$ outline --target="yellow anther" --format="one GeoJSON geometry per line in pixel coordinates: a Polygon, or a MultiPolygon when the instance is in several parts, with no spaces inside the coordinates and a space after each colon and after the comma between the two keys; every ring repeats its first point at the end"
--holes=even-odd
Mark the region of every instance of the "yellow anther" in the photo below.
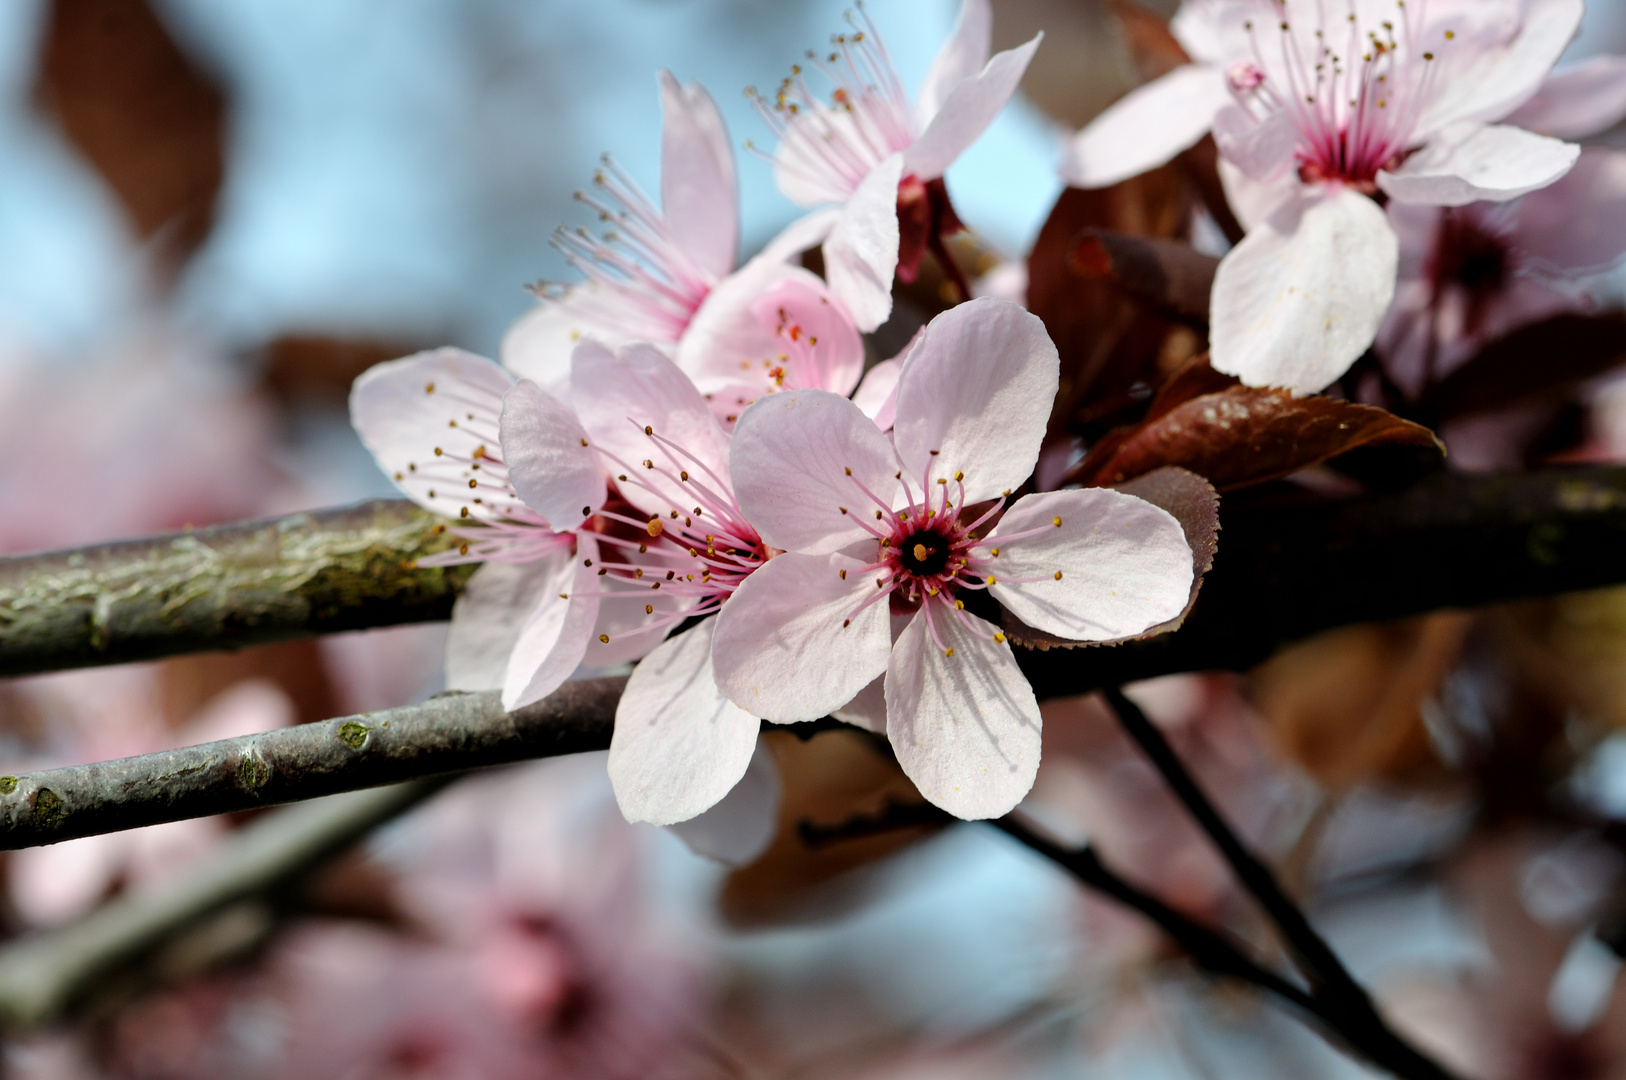
{"type": "Polygon", "coordinates": [[[650,537],[657,537],[661,535],[663,531],[663,524],[658,517],[650,519],[646,526],[646,531],[650,537]]]}
{"type": "Polygon", "coordinates": [[[599,637],[600,642],[607,644],[611,638],[606,634],[600,634],[599,637]]]}
{"type": "Polygon", "coordinates": [[[1062,520],[1059,516],[1054,518],[1053,519],[1053,525],[1059,528],[1062,524],[1062,520]]]}
{"type": "Polygon", "coordinates": [[[955,606],[956,610],[964,610],[965,606],[963,600],[955,600],[955,606]]]}
{"type": "Polygon", "coordinates": [[[944,656],[947,658],[954,656],[955,650],[951,647],[944,649],[944,656]]]}
{"type": "Polygon", "coordinates": [[[957,471],[954,478],[957,482],[959,481],[963,481],[964,477],[963,471],[957,471]]]}
{"type": "Polygon", "coordinates": [[[1000,632],[995,632],[993,636],[994,643],[1004,643],[1005,639],[1005,635],[1000,632]]]}
{"type": "Polygon", "coordinates": [[[653,606],[650,604],[646,604],[645,607],[646,614],[652,614],[653,610],[653,606]]]}
{"type": "Polygon", "coordinates": [[[1063,579],[1063,575],[1062,571],[1057,570],[1054,575],[1054,579],[1058,581],[1063,579]]]}
{"type": "Polygon", "coordinates": [[[924,544],[916,543],[913,548],[913,553],[914,557],[917,561],[924,562],[928,554],[928,550],[924,544]]]}
{"type": "Polygon", "coordinates": [[[839,576],[841,580],[845,580],[847,576],[847,570],[843,569],[839,571],[839,576]]]}
{"type": "Polygon", "coordinates": [[[653,430],[651,426],[646,425],[644,429],[646,436],[653,436],[653,430]]]}

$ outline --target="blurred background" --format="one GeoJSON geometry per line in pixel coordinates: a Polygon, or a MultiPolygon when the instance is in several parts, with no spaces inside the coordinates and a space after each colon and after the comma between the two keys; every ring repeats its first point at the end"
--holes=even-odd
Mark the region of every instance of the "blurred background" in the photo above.
{"type": "MultiPolygon", "coordinates": [[[[658,188],[657,68],[708,86],[739,145],[768,135],[744,98],[843,27],[841,2],[721,0],[7,0],[0,19],[0,554],[13,554],[283,512],[391,493],[346,422],[348,384],[371,363],[449,343],[489,355],[531,300],[526,284],[570,277],[548,236],[585,219],[572,197],[607,151],[649,191],[658,188]]],[[[784,833],[760,863],[729,875],[661,831],[620,821],[598,756],[549,762],[460,782],[350,854],[302,877],[247,925],[199,925],[82,992],[62,1022],[4,1036],[0,1077],[1344,1077],[1362,1068],[1255,995],[1201,980],[1148,929],[989,830],[916,831],[806,851],[793,822],[875,806],[902,781],[853,737],[773,741],[787,784],[784,833]]],[[[1136,689],[1242,830],[1265,850],[1402,1026],[1450,1062],[1485,1078],[1626,1076],[1626,1007],[1615,994],[1626,809],[1626,598],[1606,594],[1340,631],[1292,649],[1249,677],[1175,676],[1136,689]]],[[[0,684],[0,748],[7,770],[96,760],[419,700],[435,691],[443,627],[416,627],[0,684]]],[[[946,180],[987,264],[1024,257],[1059,195],[1058,140],[1141,79],[1120,11],[1104,0],[995,0],[995,48],[1048,34],[1018,98],[946,180]]],[[[1257,920],[1149,770],[1093,702],[1048,704],[1044,769],[1029,808],[1189,912],[1259,936],[1257,920]]],[[[206,866],[247,822],[209,819],[26,851],[0,860],[0,928],[8,938],[71,929],[101,904],[206,866]]],[[[870,7],[907,86],[916,86],[957,14],[958,0],[874,0],[870,7]]],[[[764,163],[740,152],[746,253],[794,218],[764,163]]],[[[1594,0],[1572,56],[1626,51],[1626,3],[1594,0]]]]}

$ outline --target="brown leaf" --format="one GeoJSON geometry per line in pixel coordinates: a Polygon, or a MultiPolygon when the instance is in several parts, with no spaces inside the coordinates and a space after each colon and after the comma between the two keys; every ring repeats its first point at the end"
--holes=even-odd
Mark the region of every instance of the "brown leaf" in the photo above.
{"type": "Polygon", "coordinates": [[[1166,510],[1179,521],[1193,555],[1193,579],[1187,603],[1176,617],[1130,637],[1097,642],[1082,642],[1059,638],[1023,624],[1008,612],[1002,612],[1002,621],[1013,643],[1043,651],[1052,648],[1067,649],[1114,644],[1157,636],[1179,629],[1195,605],[1205,575],[1212,566],[1216,552],[1220,525],[1218,515],[1219,498],[1212,485],[1200,476],[1181,468],[1165,467],[1150,472],[1116,488],[1166,510]]]}
{"type": "Polygon", "coordinates": [[[182,53],[146,0],[54,0],[43,45],[35,96],[56,116],[66,134],[113,189],[142,239],[168,228],[167,252],[178,266],[207,236],[224,170],[225,102],[215,83],[182,53]]]}
{"type": "Polygon", "coordinates": [[[1444,379],[1430,394],[1433,416],[1459,417],[1492,412],[1508,406],[1557,394],[1626,361],[1626,314],[1614,313],[1598,316],[1564,314],[1524,327],[1492,342],[1444,379]]]}
{"type": "Polygon", "coordinates": [[[1104,278],[1156,313],[1206,330],[1210,296],[1219,259],[1200,253],[1183,242],[1131,236],[1092,227],[1082,234],[1070,256],[1070,266],[1084,276],[1104,278]]]}
{"type": "Polygon", "coordinates": [[[888,754],[878,751],[866,734],[856,729],[837,729],[804,741],[787,732],[766,732],[762,737],[777,759],[783,787],[776,835],[767,851],[753,863],[730,874],[719,899],[722,917],[734,927],[756,927],[831,917],[858,905],[868,896],[868,883],[861,870],[936,832],[930,828],[909,828],[809,847],[798,833],[802,822],[834,827],[857,815],[876,815],[890,802],[920,802],[918,791],[888,754]]]}
{"type": "Polygon", "coordinates": [[[1199,395],[1139,425],[1130,435],[1089,456],[1077,473],[1084,484],[1116,485],[1164,465],[1178,465],[1207,478],[1221,492],[1266,482],[1358,449],[1381,446],[1419,448],[1434,456],[1445,451],[1431,430],[1376,408],[1324,397],[1294,398],[1285,391],[1237,385],[1215,393],[1199,395]]]}

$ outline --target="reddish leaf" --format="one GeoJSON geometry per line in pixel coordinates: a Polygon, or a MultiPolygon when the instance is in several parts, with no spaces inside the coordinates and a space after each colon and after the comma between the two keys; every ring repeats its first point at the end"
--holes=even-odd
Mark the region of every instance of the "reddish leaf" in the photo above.
{"type": "Polygon", "coordinates": [[[177,263],[192,252],[207,235],[224,169],[225,102],[215,83],[180,50],[146,0],[54,0],[42,49],[36,95],[111,187],[143,239],[165,228],[168,252],[177,263]]]}
{"type": "Polygon", "coordinates": [[[1190,245],[1175,241],[1125,235],[1101,229],[1088,229],[1081,235],[1070,257],[1070,266],[1082,275],[1106,279],[1149,309],[1168,318],[1206,329],[1213,281],[1219,259],[1195,251],[1190,245]]]}
{"type": "Polygon", "coordinates": [[[1119,644],[1125,641],[1145,639],[1178,630],[1195,604],[1205,574],[1211,568],[1216,553],[1219,528],[1218,508],[1219,500],[1214,488],[1207,480],[1181,468],[1163,467],[1118,486],[1118,490],[1145,500],[1166,510],[1179,521],[1192,550],[1194,574],[1188,601],[1176,617],[1131,637],[1099,642],[1081,642],[1058,638],[1023,624],[1008,612],[1002,612],[1002,620],[1008,635],[1014,643],[1043,651],[1052,648],[1073,648],[1119,644]]]}
{"type": "Polygon", "coordinates": [[[1324,397],[1294,398],[1285,391],[1238,386],[1192,398],[1136,427],[1132,434],[1092,453],[1078,472],[1083,484],[1115,485],[1166,465],[1178,465],[1207,478],[1221,492],[1270,481],[1354,450],[1381,446],[1414,448],[1438,456],[1444,449],[1430,430],[1380,409],[1324,397]]]}
{"type": "Polygon", "coordinates": [[[1219,372],[1212,368],[1207,353],[1203,353],[1190,361],[1171,375],[1161,388],[1146,413],[1143,422],[1161,417],[1187,401],[1202,395],[1221,392],[1239,384],[1239,380],[1234,376],[1219,372]]]}

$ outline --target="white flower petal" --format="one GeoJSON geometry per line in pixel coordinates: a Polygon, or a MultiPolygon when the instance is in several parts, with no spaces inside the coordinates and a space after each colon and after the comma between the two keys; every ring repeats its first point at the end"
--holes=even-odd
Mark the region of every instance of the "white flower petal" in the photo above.
{"type": "Polygon", "coordinates": [[[988,61],[991,44],[992,14],[989,0],[964,0],[954,30],[938,51],[917,96],[915,114],[917,128],[924,130],[955,88],[964,80],[975,77],[988,61]]]}
{"type": "Polygon", "coordinates": [[[948,614],[940,606],[932,615],[941,647],[930,636],[925,613],[916,614],[894,645],[885,680],[888,737],[901,767],[928,800],[962,819],[997,818],[1015,807],[1032,787],[1040,759],[1041,723],[1037,702],[1008,645],[992,641],[994,626],[964,613],[948,614]]]}
{"type": "Polygon", "coordinates": [[[894,442],[908,475],[917,483],[945,478],[953,485],[957,473],[964,472],[965,505],[996,497],[1020,485],[1033,472],[1059,382],[1059,356],[1040,319],[1017,305],[987,296],[956,306],[934,318],[904,360],[898,384],[894,442]]]}
{"type": "Polygon", "coordinates": [[[1071,186],[1090,188],[1111,186],[1164,164],[1199,141],[1209,131],[1219,110],[1231,100],[1221,68],[1195,64],[1184,66],[1137,88],[1109,107],[1067,142],[1060,173],[1071,186]]]}
{"type": "Polygon", "coordinates": [[[659,80],[663,117],[661,179],[662,215],[674,242],[698,264],[719,279],[733,270],[737,254],[738,226],[737,190],[733,154],[726,127],[714,101],[699,84],[680,85],[668,71],[660,71],[659,80]]]}
{"type": "Polygon", "coordinates": [[[583,560],[596,559],[597,547],[589,534],[581,534],[575,555],[564,549],[562,561],[551,555],[547,561],[556,564],[533,610],[527,618],[509,656],[504,678],[502,700],[505,709],[511,710],[542,699],[559,687],[581,663],[598,613],[598,589],[595,571],[583,565],[583,560]]]}
{"type": "Polygon", "coordinates": [[[696,817],[669,827],[695,853],[733,867],[743,866],[752,862],[765,851],[776,833],[778,811],[782,793],[778,770],[772,754],[759,739],[745,775],[722,800],[696,817]]]}
{"type": "Polygon", "coordinates": [[[761,721],[721,696],[713,678],[711,660],[713,620],[709,620],[661,644],[636,667],[619,702],[608,760],[608,771],[619,807],[627,820],[667,825],[693,818],[722,800],[747,772],[756,744],[761,721]]]}
{"type": "Polygon", "coordinates": [[[898,184],[903,174],[903,156],[894,153],[875,166],[845,203],[823,247],[825,275],[833,293],[842,301],[860,330],[868,333],[886,321],[892,309],[891,291],[898,258],[899,232],[896,210],[898,184]]]}
{"type": "Polygon", "coordinates": [[[860,484],[889,505],[898,487],[892,444],[868,417],[848,399],[826,391],[804,390],[775,393],[759,399],[741,415],[734,432],[731,459],[735,495],[745,516],[769,545],[785,550],[827,555],[870,536],[858,519],[869,521],[877,507],[859,488],[860,484]]]}
{"type": "Polygon", "coordinates": [[[1252,180],[1267,184],[1279,178],[1294,164],[1296,143],[1298,136],[1290,115],[1284,111],[1274,112],[1262,122],[1238,106],[1230,105],[1220,111],[1214,121],[1214,136],[1220,153],[1252,180]]]}
{"type": "Polygon", "coordinates": [[[1518,28],[1509,41],[1497,47],[1478,47],[1464,40],[1462,49],[1447,41],[1435,62],[1445,65],[1437,74],[1434,93],[1416,129],[1416,138],[1424,141],[1437,132],[1464,121],[1486,122],[1500,120],[1532,98],[1538,91],[1578,30],[1584,10],[1583,0],[1530,0],[1517,6],[1518,28]]]}
{"type": "Polygon", "coordinates": [[[568,548],[548,557],[520,563],[489,562],[479,567],[467,582],[454,607],[445,649],[445,672],[447,689],[465,691],[498,690],[503,686],[509,659],[523,626],[571,558],[568,548]]]}
{"type": "Polygon", "coordinates": [[[883,676],[871,681],[845,705],[832,711],[830,715],[836,719],[876,734],[884,735],[886,731],[886,713],[883,676]]]}
{"type": "Polygon", "coordinates": [[[952,90],[916,140],[905,152],[905,171],[925,181],[941,177],[959,156],[977,140],[1003,109],[1015,91],[1043,37],[1042,32],[1022,45],[995,55],[974,78],[962,80],[952,90]]]}
{"type": "Polygon", "coordinates": [[[429,510],[454,518],[466,506],[470,517],[484,521],[500,516],[498,504],[485,499],[475,504],[466,480],[475,475],[436,452],[437,446],[460,461],[468,461],[480,446],[489,444],[505,394],[514,381],[494,362],[458,349],[442,348],[375,365],[356,379],[349,400],[351,423],[382,469],[408,498],[429,510]],[[468,422],[468,412],[477,414],[474,423],[468,422]]]}
{"type": "Polygon", "coordinates": [[[502,455],[514,488],[526,504],[558,532],[572,531],[588,516],[602,506],[607,493],[601,464],[587,444],[587,436],[573,411],[529,380],[521,380],[504,395],[500,423],[502,455]]]}
{"type": "Polygon", "coordinates": [[[818,719],[847,704],[885,669],[891,640],[887,600],[883,597],[858,611],[859,606],[876,595],[875,574],[861,571],[862,562],[846,555],[813,556],[790,553],[777,556],[749,576],[724,605],[719,616],[713,655],[720,689],[734,702],[771,721],[788,723],[818,719]]]}
{"type": "Polygon", "coordinates": [[[615,309],[615,296],[594,282],[583,282],[569,287],[562,296],[541,299],[509,328],[502,339],[499,354],[503,366],[516,377],[530,379],[552,395],[563,397],[568,384],[571,352],[585,338],[591,337],[613,348],[628,342],[629,324],[617,325],[605,318],[606,311],[615,309]]]}
{"type": "Polygon", "coordinates": [[[767,243],[753,260],[784,262],[796,260],[802,253],[823,243],[833,229],[840,216],[840,208],[827,207],[812,212],[794,221],[767,243]]]}
{"type": "Polygon", "coordinates": [[[1369,198],[1338,185],[1310,188],[1249,233],[1221,262],[1213,286],[1210,329],[1211,363],[1216,370],[1239,376],[1247,385],[1284,387],[1299,395],[1318,391],[1342,375],[1371,343],[1394,293],[1399,244],[1382,210],[1369,198]]]}
{"type": "Polygon", "coordinates": [[[881,431],[890,430],[895,420],[897,387],[902,365],[900,357],[876,363],[866,374],[853,396],[853,401],[865,415],[869,416],[881,431]]]}
{"type": "Polygon", "coordinates": [[[1378,186],[1397,201],[1458,207],[1479,200],[1505,201],[1549,185],[1564,175],[1574,164],[1581,150],[1578,146],[1510,126],[1463,124],[1441,133],[1392,172],[1380,172],[1377,177],[1378,186]]]}
{"type": "Polygon", "coordinates": [[[1597,56],[1554,71],[1531,99],[1505,118],[1507,124],[1543,135],[1570,140],[1580,139],[1603,132],[1626,119],[1626,56],[1597,56]]]}
{"type": "Polygon", "coordinates": [[[680,478],[685,470],[720,496],[728,480],[728,439],[695,385],[668,357],[650,345],[634,344],[613,352],[590,341],[579,346],[572,360],[572,398],[588,440],[607,458],[602,465],[618,477],[618,489],[627,500],[647,514],[665,514],[674,508],[687,513],[695,504],[695,496],[680,478]],[[668,443],[682,449],[680,454],[670,449],[668,443]]]}
{"type": "Polygon", "coordinates": [[[1179,522],[1165,510],[1132,495],[1102,488],[1033,494],[1020,499],[1006,512],[987,540],[1001,552],[992,562],[997,577],[990,591],[1001,604],[1030,627],[1071,640],[1092,641],[1128,637],[1179,615],[1189,599],[1193,568],[1192,553],[1179,522]],[[1038,535],[1008,541],[1004,538],[1037,529],[1038,535]]]}
{"type": "Polygon", "coordinates": [[[1250,178],[1227,159],[1220,157],[1217,162],[1219,174],[1228,204],[1244,230],[1252,230],[1264,222],[1283,205],[1303,195],[1306,187],[1293,170],[1285,171],[1269,181],[1262,182],[1250,178]]]}

